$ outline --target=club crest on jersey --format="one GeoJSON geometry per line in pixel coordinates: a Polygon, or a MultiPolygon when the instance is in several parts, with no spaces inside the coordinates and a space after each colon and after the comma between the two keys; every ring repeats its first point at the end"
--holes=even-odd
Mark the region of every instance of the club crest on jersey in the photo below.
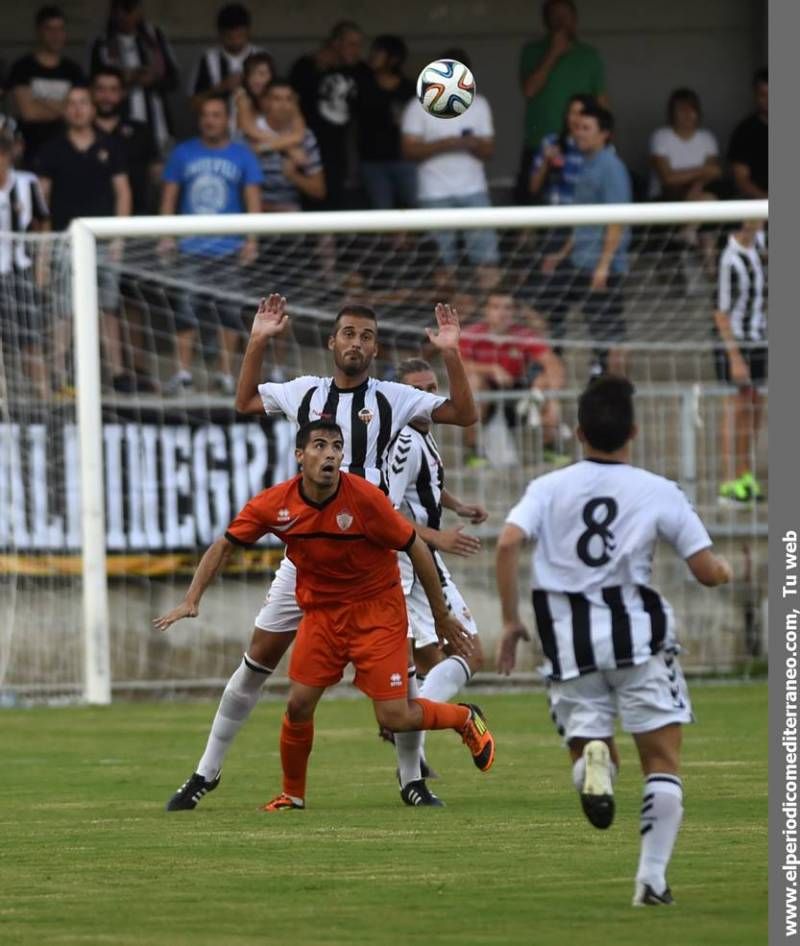
{"type": "Polygon", "coordinates": [[[286,508],[281,508],[277,514],[277,518],[279,522],[287,522],[290,518],[290,511],[286,508]]]}
{"type": "Polygon", "coordinates": [[[374,414],[369,408],[365,407],[358,412],[358,416],[360,420],[366,424],[370,423],[374,416],[374,414]]]}
{"type": "Polygon", "coordinates": [[[345,510],[336,515],[336,522],[341,531],[345,531],[350,528],[354,520],[352,515],[349,511],[345,510]]]}

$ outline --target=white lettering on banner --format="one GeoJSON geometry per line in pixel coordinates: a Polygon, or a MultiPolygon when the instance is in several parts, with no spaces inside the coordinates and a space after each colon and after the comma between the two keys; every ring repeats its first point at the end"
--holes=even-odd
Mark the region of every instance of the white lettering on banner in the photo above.
{"type": "MultiPolygon", "coordinates": [[[[234,514],[255,494],[295,473],[291,447],[294,428],[288,421],[278,420],[268,426],[250,423],[218,423],[190,424],[106,422],[103,429],[107,548],[111,551],[157,551],[170,549],[203,548],[221,534],[234,514]]],[[[25,425],[13,423],[0,424],[0,551],[79,552],[81,545],[80,495],[80,469],[77,427],[61,420],[25,425]]],[[[274,544],[274,540],[266,537],[264,544],[274,544]]]]}

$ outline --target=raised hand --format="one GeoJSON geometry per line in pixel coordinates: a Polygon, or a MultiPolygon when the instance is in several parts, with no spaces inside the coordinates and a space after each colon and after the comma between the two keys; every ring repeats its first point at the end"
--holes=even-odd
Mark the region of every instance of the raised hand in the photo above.
{"type": "Polygon", "coordinates": [[[277,293],[273,293],[267,298],[261,299],[253,321],[251,332],[251,337],[258,338],[266,338],[273,337],[281,333],[288,323],[289,317],[286,311],[286,298],[277,293]]]}
{"type": "Polygon", "coordinates": [[[460,336],[460,325],[457,310],[448,304],[438,303],[435,307],[435,315],[437,323],[437,329],[426,329],[427,336],[433,346],[442,352],[449,351],[458,351],[460,336]]]}
{"type": "Polygon", "coordinates": [[[158,630],[165,631],[174,623],[186,617],[196,617],[199,612],[198,607],[184,601],[180,605],[163,615],[153,620],[153,626],[158,630]]]}
{"type": "Polygon", "coordinates": [[[520,640],[530,640],[529,632],[522,623],[516,623],[506,626],[498,644],[496,662],[497,670],[500,674],[509,675],[514,668],[516,661],[516,653],[517,645],[520,640]]]}

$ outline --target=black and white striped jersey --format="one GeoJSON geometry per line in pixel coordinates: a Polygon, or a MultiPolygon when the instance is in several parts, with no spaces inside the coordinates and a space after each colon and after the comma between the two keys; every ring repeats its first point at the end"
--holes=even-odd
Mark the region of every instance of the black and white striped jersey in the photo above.
{"type": "Polygon", "coordinates": [[[14,270],[25,270],[31,267],[31,257],[26,248],[24,241],[14,239],[10,234],[29,233],[34,222],[43,222],[49,219],[49,212],[37,177],[30,172],[13,170],[8,175],[5,185],[0,188],[0,261],[0,274],[5,275],[14,270]]]}
{"type": "Polygon", "coordinates": [[[342,470],[364,477],[375,485],[386,486],[382,473],[388,448],[402,429],[415,418],[430,420],[432,412],[446,401],[445,397],[418,390],[408,385],[369,378],[356,388],[342,390],[329,378],[305,376],[287,382],[266,382],[258,387],[266,413],[282,413],[299,426],[321,418],[333,420],[341,427],[344,437],[344,458],[342,470]]]}
{"type": "Polygon", "coordinates": [[[520,502],[511,510],[506,521],[520,528],[536,545],[532,558],[533,603],[538,630],[546,660],[545,673],[553,680],[565,680],[598,670],[613,669],[643,663],[657,651],[677,648],[673,613],[668,603],[650,585],[655,544],[664,538],[684,560],[712,544],[703,523],[678,485],[662,477],[624,463],[585,460],[532,481],[520,502]]]}
{"type": "Polygon", "coordinates": [[[437,444],[430,432],[424,433],[409,425],[402,430],[393,445],[386,467],[390,499],[395,507],[413,521],[437,530],[440,528],[442,509],[442,491],[444,483],[444,471],[437,444]]]}
{"type": "Polygon", "coordinates": [[[757,240],[751,247],[742,246],[731,234],[720,258],[717,297],[717,309],[729,316],[732,334],[737,340],[756,342],[766,339],[766,284],[762,258],[757,240]]]}

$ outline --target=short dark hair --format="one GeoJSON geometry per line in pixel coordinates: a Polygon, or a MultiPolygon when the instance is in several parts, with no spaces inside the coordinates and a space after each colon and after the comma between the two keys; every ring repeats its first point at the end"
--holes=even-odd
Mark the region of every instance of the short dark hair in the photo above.
{"type": "Polygon", "coordinates": [[[399,36],[392,34],[380,34],[373,40],[372,47],[375,50],[383,50],[390,58],[395,60],[395,68],[400,69],[405,63],[408,56],[408,47],[404,40],[399,36]]]}
{"type": "Polygon", "coordinates": [[[262,95],[266,95],[275,88],[289,88],[294,94],[295,90],[291,82],[287,79],[276,77],[267,84],[264,89],[262,95]]]}
{"type": "Polygon", "coordinates": [[[697,113],[699,117],[703,114],[698,94],[690,88],[682,87],[672,91],[669,97],[667,105],[667,117],[669,124],[673,123],[676,106],[681,103],[689,104],[697,113]]]}
{"type": "Polygon", "coordinates": [[[433,370],[430,364],[424,359],[420,357],[411,357],[400,362],[396,368],[396,376],[398,380],[402,380],[410,374],[420,372],[433,370]]]}
{"type": "Polygon", "coordinates": [[[100,63],[92,72],[90,81],[93,85],[95,80],[102,76],[111,76],[117,79],[124,89],[126,84],[122,70],[114,65],[108,65],[100,63]]]}
{"type": "Polygon", "coordinates": [[[370,307],[366,305],[354,303],[346,303],[339,311],[336,316],[332,327],[331,334],[335,335],[338,329],[340,320],[346,315],[371,320],[375,322],[377,328],[378,321],[376,312],[370,307]]]}
{"type": "Polygon", "coordinates": [[[246,78],[253,69],[259,65],[267,65],[270,69],[272,74],[275,75],[275,66],[273,58],[266,51],[257,51],[249,54],[245,59],[242,66],[243,76],[246,78]]]}
{"type": "Polygon", "coordinates": [[[65,14],[61,7],[54,5],[44,5],[38,9],[35,15],[35,27],[39,28],[46,22],[50,20],[57,19],[66,20],[65,14]]]}
{"type": "Polygon", "coordinates": [[[202,102],[200,106],[200,111],[210,102],[220,102],[224,107],[226,112],[230,112],[230,102],[228,97],[223,94],[209,94],[202,102]]]}
{"type": "Polygon", "coordinates": [[[611,453],[621,449],[632,436],[634,423],[634,412],[633,397],[635,389],[632,383],[624,377],[612,375],[604,375],[590,381],[578,400],[578,423],[589,445],[593,448],[602,452],[611,453]]]}
{"type": "Polygon", "coordinates": [[[612,113],[607,109],[595,102],[593,105],[584,108],[583,117],[590,117],[596,120],[601,131],[606,131],[613,134],[614,126],[614,121],[612,113]]]}
{"type": "Polygon", "coordinates": [[[231,29],[242,28],[242,27],[249,28],[251,25],[251,16],[249,10],[243,5],[239,3],[231,3],[222,7],[219,11],[217,17],[216,24],[218,32],[231,29]]]}
{"type": "Polygon", "coordinates": [[[343,434],[339,425],[333,421],[322,418],[301,425],[296,433],[295,445],[296,449],[303,450],[309,443],[316,431],[325,431],[337,433],[344,440],[343,434]]]}
{"type": "Polygon", "coordinates": [[[328,42],[333,42],[339,40],[349,32],[357,32],[363,35],[363,30],[355,21],[343,19],[338,21],[332,26],[328,36],[328,42]]]}
{"type": "Polygon", "coordinates": [[[472,70],[472,61],[470,56],[465,49],[458,47],[450,47],[442,52],[439,58],[442,59],[446,59],[455,60],[461,63],[469,69],[472,70]]]}

